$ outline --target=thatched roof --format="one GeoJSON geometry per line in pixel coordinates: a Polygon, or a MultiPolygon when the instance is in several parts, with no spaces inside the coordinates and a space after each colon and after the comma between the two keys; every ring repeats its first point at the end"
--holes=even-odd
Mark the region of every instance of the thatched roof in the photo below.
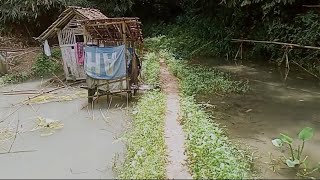
{"type": "Polygon", "coordinates": [[[36,40],[43,41],[50,38],[54,37],[57,33],[56,32],[57,28],[62,28],[66,25],[67,25],[70,20],[76,15],[79,15],[84,20],[88,20],[103,19],[108,18],[103,14],[99,11],[100,10],[89,8],[85,8],[73,6],[70,6],[60,14],[57,20],[44,31],[40,36],[36,38],[36,40]]]}
{"type": "Polygon", "coordinates": [[[109,41],[110,42],[123,41],[123,33],[125,32],[126,36],[126,40],[129,42],[133,42],[142,43],[143,39],[142,31],[141,27],[141,23],[137,17],[123,17],[119,18],[109,18],[93,20],[84,20],[80,22],[84,25],[86,31],[91,38],[97,40],[109,41]],[[125,30],[123,28],[124,26],[125,30]]]}

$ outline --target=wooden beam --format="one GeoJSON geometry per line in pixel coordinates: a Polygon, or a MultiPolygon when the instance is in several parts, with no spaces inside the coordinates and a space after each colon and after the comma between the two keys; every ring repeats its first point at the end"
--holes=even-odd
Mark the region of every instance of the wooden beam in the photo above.
{"type": "MultiPolygon", "coordinates": [[[[101,23],[98,21],[92,21],[93,23],[88,22],[87,25],[88,26],[101,26],[116,25],[120,25],[124,22],[122,21],[121,23],[121,21],[117,22],[105,22],[101,23]]],[[[126,24],[131,23],[140,23],[134,20],[130,20],[132,21],[125,21],[124,23],[126,24]]]]}
{"type": "Polygon", "coordinates": [[[320,6],[320,5],[303,5],[303,7],[314,8],[319,8],[320,6]]]}
{"type": "Polygon", "coordinates": [[[274,44],[279,45],[291,46],[293,47],[302,48],[311,49],[320,50],[320,47],[310,46],[306,46],[297,44],[289,43],[280,42],[270,41],[252,40],[235,39],[234,39],[230,40],[233,42],[241,42],[256,43],[274,44]]]}

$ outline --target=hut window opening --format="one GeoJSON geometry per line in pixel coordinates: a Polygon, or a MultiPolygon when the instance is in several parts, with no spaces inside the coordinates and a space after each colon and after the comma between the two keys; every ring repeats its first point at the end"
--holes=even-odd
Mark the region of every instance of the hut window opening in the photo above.
{"type": "Polygon", "coordinates": [[[76,41],[77,42],[84,42],[84,36],[82,35],[75,35],[76,41]]]}

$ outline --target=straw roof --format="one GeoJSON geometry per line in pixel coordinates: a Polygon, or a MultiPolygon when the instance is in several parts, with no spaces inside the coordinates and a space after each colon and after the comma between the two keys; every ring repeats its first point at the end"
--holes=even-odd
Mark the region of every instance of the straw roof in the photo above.
{"type": "Polygon", "coordinates": [[[88,34],[92,39],[108,41],[122,41],[123,39],[123,33],[125,32],[126,36],[126,40],[129,42],[135,42],[142,43],[143,39],[141,25],[141,23],[137,17],[123,17],[119,18],[108,18],[93,20],[84,20],[81,22],[84,26],[88,34]],[[123,28],[124,26],[125,30],[123,28]]]}
{"type": "Polygon", "coordinates": [[[103,14],[99,11],[99,10],[91,8],[85,8],[74,6],[70,6],[60,14],[57,20],[48,27],[40,36],[36,38],[36,40],[43,41],[45,40],[53,37],[56,36],[56,32],[57,28],[61,28],[68,24],[69,21],[76,15],[77,15],[84,19],[84,20],[88,20],[103,19],[108,18],[103,14]]]}

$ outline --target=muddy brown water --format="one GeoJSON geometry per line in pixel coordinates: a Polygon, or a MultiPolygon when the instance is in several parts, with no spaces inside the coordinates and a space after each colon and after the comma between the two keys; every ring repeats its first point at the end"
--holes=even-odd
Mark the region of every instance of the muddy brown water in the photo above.
{"type": "MultiPolygon", "coordinates": [[[[60,102],[50,102],[38,104],[33,104],[32,106],[24,105],[4,122],[0,124],[0,128],[9,127],[15,129],[19,119],[19,128],[16,140],[13,145],[11,152],[35,150],[34,152],[24,152],[8,154],[1,154],[7,152],[12,142],[12,138],[5,142],[0,142],[0,178],[8,178],[12,179],[21,178],[45,178],[89,179],[112,178],[116,177],[112,169],[114,161],[115,155],[119,155],[120,161],[125,151],[124,144],[117,139],[123,134],[130,119],[127,109],[125,98],[114,97],[110,105],[104,97],[96,102],[93,110],[81,107],[87,104],[86,91],[76,87],[54,91],[53,96],[58,97],[62,97],[60,102]],[[35,126],[37,116],[61,121],[65,126],[61,129],[56,131],[50,136],[41,137],[41,131],[29,132],[35,126]],[[73,97],[71,101],[68,97],[73,97]]],[[[34,95],[4,95],[0,93],[0,120],[20,106],[13,107],[11,106],[23,101],[29,96],[34,95]]],[[[1,86],[0,91],[42,89],[40,81],[36,81],[2,87],[1,86]]],[[[55,87],[49,87],[45,89],[46,91],[55,87]]]]}
{"type": "MultiPolygon", "coordinates": [[[[277,148],[272,145],[271,140],[278,137],[279,133],[285,133],[293,137],[297,137],[297,133],[304,127],[308,126],[314,128],[315,132],[314,138],[306,143],[304,154],[308,156],[309,167],[315,167],[320,161],[320,85],[319,81],[293,67],[286,83],[284,83],[279,72],[275,66],[269,64],[249,63],[241,65],[236,65],[233,63],[227,63],[210,59],[205,61],[198,60],[197,63],[219,69],[219,70],[231,73],[234,79],[249,80],[250,90],[246,95],[230,95],[223,97],[213,95],[198,97],[198,101],[209,102],[216,106],[206,109],[214,115],[216,121],[222,125],[233,142],[240,142],[245,147],[250,147],[250,152],[254,153],[256,176],[262,178],[298,178],[295,171],[289,169],[282,165],[280,167],[276,166],[276,172],[273,172],[270,159],[269,153],[273,154],[273,158],[277,158],[281,153],[277,148]]],[[[313,173],[313,177],[320,178],[320,173],[313,173]]]]}

